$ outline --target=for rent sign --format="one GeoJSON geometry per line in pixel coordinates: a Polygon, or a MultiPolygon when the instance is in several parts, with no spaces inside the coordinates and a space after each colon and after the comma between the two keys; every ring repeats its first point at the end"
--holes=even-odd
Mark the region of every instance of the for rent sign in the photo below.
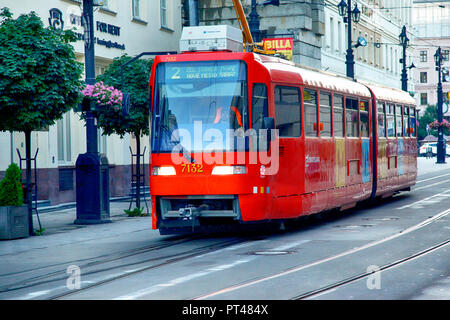
{"type": "Polygon", "coordinates": [[[266,38],[268,39],[263,39],[264,47],[265,50],[274,50],[278,53],[284,55],[287,59],[292,61],[293,49],[293,38],[266,38]]]}

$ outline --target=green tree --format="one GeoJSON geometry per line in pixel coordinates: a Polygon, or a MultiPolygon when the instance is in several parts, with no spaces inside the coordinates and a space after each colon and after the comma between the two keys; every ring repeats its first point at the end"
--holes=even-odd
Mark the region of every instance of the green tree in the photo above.
{"type": "MultiPolygon", "coordinates": [[[[41,20],[34,12],[20,15],[17,19],[13,19],[12,14],[8,8],[2,8],[0,14],[0,131],[20,131],[25,133],[26,151],[26,158],[30,159],[31,132],[53,124],[79,102],[79,92],[82,85],[81,77],[83,70],[82,65],[76,61],[74,49],[70,43],[76,40],[74,33],[70,31],[57,30],[50,27],[45,28],[41,20]]],[[[31,161],[27,159],[27,197],[30,225],[30,234],[33,233],[31,210],[31,161]]]]}
{"type": "MultiPolygon", "coordinates": [[[[127,133],[132,133],[136,138],[137,155],[141,153],[141,149],[140,140],[141,136],[149,134],[149,81],[153,59],[139,59],[121,68],[125,63],[129,62],[132,58],[126,55],[114,59],[113,63],[109,67],[104,74],[97,77],[97,81],[101,81],[108,85],[120,90],[124,93],[129,93],[131,106],[128,115],[125,115],[121,112],[111,112],[109,108],[100,108],[96,113],[98,121],[98,126],[103,129],[103,134],[110,135],[114,133],[122,137],[127,133]],[[123,76],[120,70],[123,69],[123,76]]],[[[140,200],[139,198],[140,182],[138,178],[136,189],[137,187],[136,202],[137,208],[140,208],[140,200]]],[[[137,174],[139,175],[140,160],[138,156],[136,164],[137,174]]]]}

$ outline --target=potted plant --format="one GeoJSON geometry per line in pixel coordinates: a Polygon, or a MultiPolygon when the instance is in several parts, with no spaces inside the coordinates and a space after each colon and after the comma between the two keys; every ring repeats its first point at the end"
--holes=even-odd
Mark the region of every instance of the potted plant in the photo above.
{"type": "Polygon", "coordinates": [[[12,239],[28,237],[29,235],[29,227],[27,206],[23,204],[23,193],[21,181],[21,172],[17,164],[12,163],[6,171],[4,179],[0,183],[0,239],[12,239]]]}

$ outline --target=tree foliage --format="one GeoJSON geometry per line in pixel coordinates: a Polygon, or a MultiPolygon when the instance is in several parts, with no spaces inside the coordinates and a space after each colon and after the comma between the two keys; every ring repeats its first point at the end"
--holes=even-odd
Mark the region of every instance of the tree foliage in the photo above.
{"type": "Polygon", "coordinates": [[[83,69],[82,64],[77,62],[74,50],[70,43],[76,40],[74,32],[58,30],[50,27],[45,28],[40,18],[33,12],[21,15],[15,20],[8,8],[3,8],[0,13],[0,131],[33,131],[51,125],[79,102],[80,94],[80,89],[82,85],[81,77],[83,69]]]}
{"type": "Polygon", "coordinates": [[[127,133],[133,133],[137,136],[148,135],[149,131],[149,79],[153,60],[140,59],[133,62],[123,68],[123,87],[121,76],[121,66],[133,58],[124,55],[115,59],[103,75],[97,76],[97,81],[102,81],[107,85],[118,89],[123,93],[130,93],[131,106],[128,115],[123,115],[122,112],[112,112],[107,108],[102,108],[97,112],[98,122],[104,133],[108,135],[115,133],[123,136],[127,133]]]}

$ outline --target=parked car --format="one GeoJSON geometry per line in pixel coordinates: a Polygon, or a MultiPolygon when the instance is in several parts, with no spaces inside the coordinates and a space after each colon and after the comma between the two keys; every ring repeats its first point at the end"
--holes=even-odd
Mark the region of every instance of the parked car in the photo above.
{"type": "Polygon", "coordinates": [[[426,143],[422,145],[419,149],[419,156],[427,156],[427,153],[428,151],[430,147],[431,149],[432,156],[435,156],[437,153],[437,142],[433,142],[435,143],[426,143]]]}
{"type": "MultiPolygon", "coordinates": [[[[437,154],[437,142],[432,142],[434,143],[426,143],[419,148],[419,156],[426,156],[427,154],[427,149],[431,147],[432,156],[436,156],[437,154]]],[[[450,156],[450,145],[446,144],[446,155],[449,156],[450,156]]]]}

